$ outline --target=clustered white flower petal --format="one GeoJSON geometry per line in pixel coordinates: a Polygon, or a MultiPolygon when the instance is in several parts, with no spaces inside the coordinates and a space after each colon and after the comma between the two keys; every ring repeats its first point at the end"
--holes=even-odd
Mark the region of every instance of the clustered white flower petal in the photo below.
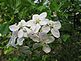
{"type": "Polygon", "coordinates": [[[46,18],[47,14],[48,13],[44,12],[40,14],[41,15],[36,14],[32,16],[32,19],[26,22],[24,21],[26,20],[21,20],[17,25],[16,23],[10,26],[9,25],[9,29],[12,31],[12,35],[10,39],[8,44],[7,45],[7,46],[11,46],[9,45],[16,47],[16,45],[23,45],[23,40],[24,42],[25,38],[29,38],[33,40],[31,41],[34,41],[36,43],[40,43],[41,44],[43,48],[42,49],[45,53],[49,53],[51,51],[51,47],[50,49],[49,44],[53,42],[55,39],[55,38],[59,38],[60,37],[60,33],[59,30],[61,27],[61,23],[58,21],[53,21],[46,18]]]}

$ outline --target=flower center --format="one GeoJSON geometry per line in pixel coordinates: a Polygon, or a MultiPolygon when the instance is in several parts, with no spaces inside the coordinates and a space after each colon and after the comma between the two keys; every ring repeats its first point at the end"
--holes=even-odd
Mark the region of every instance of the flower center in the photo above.
{"type": "Polygon", "coordinates": [[[53,27],[53,23],[49,23],[49,26],[52,27],[53,27]]]}
{"type": "Polygon", "coordinates": [[[36,21],[36,24],[40,22],[40,20],[38,18],[36,21]]]}

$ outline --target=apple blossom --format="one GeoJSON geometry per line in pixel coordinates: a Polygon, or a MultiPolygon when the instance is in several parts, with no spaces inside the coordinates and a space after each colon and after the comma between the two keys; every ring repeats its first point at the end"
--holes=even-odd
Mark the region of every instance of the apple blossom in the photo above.
{"type": "Polygon", "coordinates": [[[59,30],[61,27],[61,23],[58,21],[53,21],[46,18],[47,14],[48,13],[44,12],[40,14],[41,15],[35,14],[33,15],[31,20],[30,20],[26,22],[24,21],[26,20],[21,20],[17,25],[16,23],[10,26],[9,25],[9,29],[12,31],[12,35],[10,39],[8,44],[7,45],[7,46],[11,46],[9,45],[16,47],[16,45],[23,45],[23,40],[24,42],[25,38],[29,38],[33,40],[31,41],[34,41],[36,43],[40,43],[43,48],[42,49],[45,53],[49,53],[51,50],[50,46],[48,45],[53,42],[54,42],[55,38],[53,37],[59,38],[60,37],[60,33],[59,30]]]}
{"type": "Polygon", "coordinates": [[[59,38],[60,37],[60,33],[59,30],[61,27],[61,23],[58,21],[52,21],[50,20],[48,24],[48,25],[43,26],[41,29],[42,32],[49,33],[47,32],[51,31],[51,33],[54,37],[59,38]]]}
{"type": "Polygon", "coordinates": [[[26,22],[23,20],[22,20],[17,24],[19,25],[16,24],[9,26],[9,28],[12,32],[12,35],[8,44],[8,47],[10,45],[14,46],[18,45],[22,45],[24,40],[24,37],[28,37],[28,34],[32,31],[26,26],[26,22]],[[17,38],[17,44],[15,44],[16,40],[17,38]],[[16,35],[16,36],[15,37],[15,35],[16,35]]]}
{"type": "Polygon", "coordinates": [[[43,50],[45,53],[49,53],[51,50],[51,49],[48,44],[53,42],[55,39],[53,36],[49,35],[48,35],[45,33],[39,32],[38,34],[30,35],[30,38],[35,42],[37,42],[41,43],[42,47],[43,45],[43,50]]]}
{"type": "Polygon", "coordinates": [[[29,26],[34,32],[35,33],[39,32],[39,31],[41,27],[42,26],[47,24],[49,20],[47,19],[46,18],[47,14],[48,13],[44,12],[39,15],[37,14],[33,15],[32,20],[30,20],[27,22],[27,26],[29,26]]]}

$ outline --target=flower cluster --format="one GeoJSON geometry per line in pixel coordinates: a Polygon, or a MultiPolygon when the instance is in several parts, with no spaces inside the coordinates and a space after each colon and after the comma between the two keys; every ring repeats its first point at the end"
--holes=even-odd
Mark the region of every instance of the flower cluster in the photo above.
{"type": "Polygon", "coordinates": [[[51,49],[48,44],[53,42],[55,39],[55,38],[59,38],[60,37],[60,33],[59,30],[61,27],[61,23],[58,21],[53,21],[46,18],[47,14],[48,13],[44,12],[40,14],[41,15],[36,14],[32,16],[32,19],[26,22],[24,21],[26,20],[21,20],[18,24],[16,23],[13,25],[9,26],[9,28],[12,32],[12,35],[8,44],[7,45],[7,46],[11,46],[9,45],[16,47],[16,45],[22,45],[24,40],[26,39],[24,38],[28,38],[33,39],[31,40],[37,43],[41,43],[41,44],[43,48],[42,49],[45,53],[49,53],[51,50],[51,49]]]}

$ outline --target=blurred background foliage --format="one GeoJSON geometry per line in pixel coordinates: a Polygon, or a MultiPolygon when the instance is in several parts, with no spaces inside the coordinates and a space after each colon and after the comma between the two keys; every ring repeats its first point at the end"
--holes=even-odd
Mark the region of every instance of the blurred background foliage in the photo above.
{"type": "Polygon", "coordinates": [[[42,4],[46,1],[45,0],[41,0],[43,1],[38,4],[36,4],[35,5],[34,0],[0,0],[0,61],[81,61],[81,0],[48,0],[51,2],[47,4],[47,6],[42,4]],[[41,47],[38,46],[40,45],[35,44],[29,40],[27,38],[25,42],[24,40],[24,45],[22,46],[18,46],[20,47],[16,49],[16,48],[11,47],[7,48],[6,46],[8,42],[11,35],[11,33],[9,29],[9,25],[16,23],[18,23],[21,19],[25,19],[27,21],[32,18],[31,17],[32,15],[37,13],[38,14],[42,13],[43,12],[47,12],[48,14],[47,18],[49,18],[49,19],[54,21],[59,20],[61,22],[62,26],[61,30],[60,28],[61,36],[59,39],[57,39],[51,44],[50,45],[52,49],[52,51],[48,54],[47,54],[42,51],[41,52],[41,47]]]}

